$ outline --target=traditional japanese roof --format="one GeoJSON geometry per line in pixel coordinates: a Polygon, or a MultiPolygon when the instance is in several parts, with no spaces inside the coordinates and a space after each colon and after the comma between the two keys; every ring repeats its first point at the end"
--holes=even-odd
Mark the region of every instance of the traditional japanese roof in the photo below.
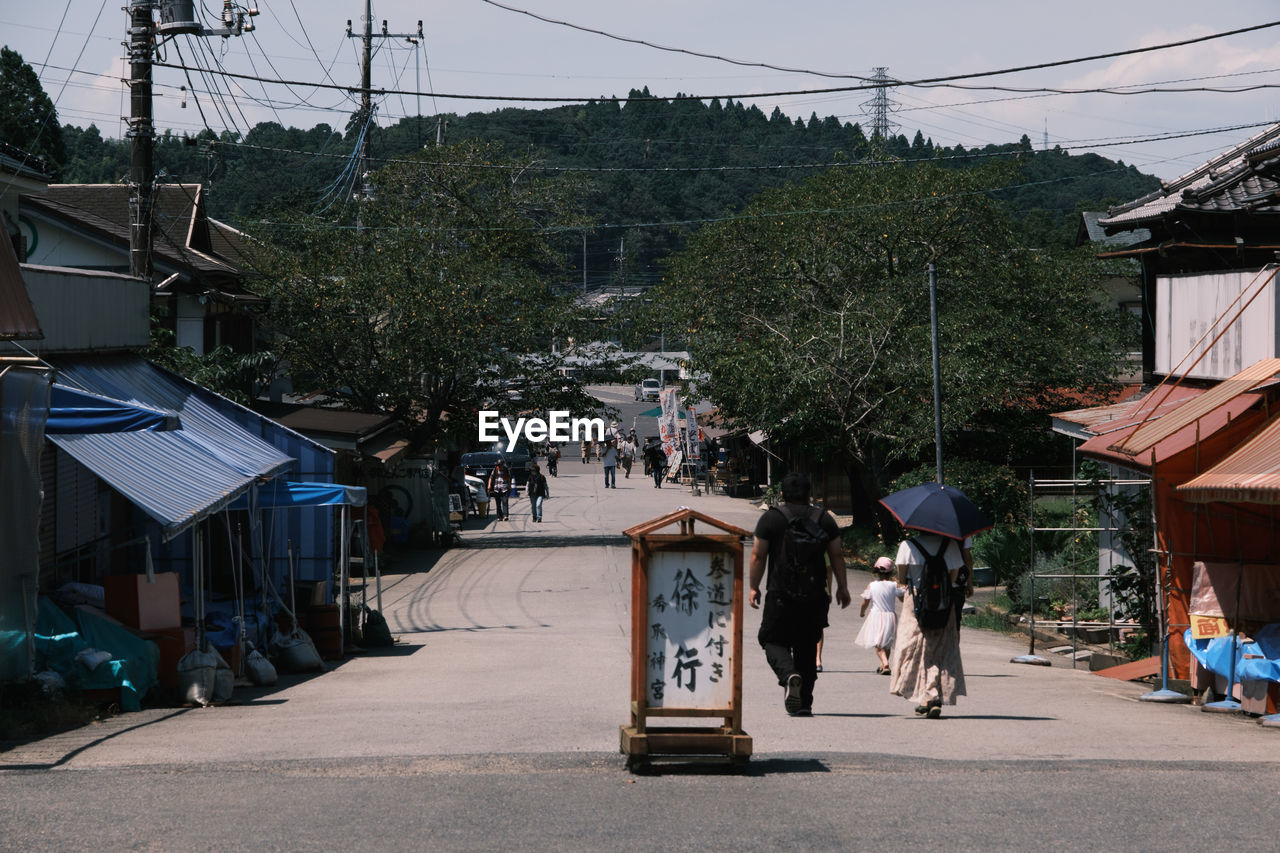
{"type": "MultiPolygon", "coordinates": [[[[218,254],[214,245],[224,248],[231,246],[233,238],[225,232],[234,230],[219,224],[212,226],[204,213],[200,184],[161,184],[156,187],[153,204],[153,252],[157,257],[202,276],[238,278],[242,272],[232,261],[218,254]]],[[[24,195],[23,204],[65,222],[72,223],[120,246],[127,252],[130,232],[129,186],[123,184],[54,184],[39,195],[24,195]]]]}
{"type": "Polygon", "coordinates": [[[1174,211],[1215,212],[1280,213],[1280,124],[1276,124],[1191,171],[1171,181],[1163,182],[1160,189],[1140,198],[1113,208],[1098,223],[1109,235],[1159,221],[1174,211]]]}

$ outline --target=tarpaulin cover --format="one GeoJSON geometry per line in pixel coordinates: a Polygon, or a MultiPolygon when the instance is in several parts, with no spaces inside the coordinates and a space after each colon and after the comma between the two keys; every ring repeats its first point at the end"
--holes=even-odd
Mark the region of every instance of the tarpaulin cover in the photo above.
{"type": "Polygon", "coordinates": [[[1196,561],[1193,565],[1193,583],[1189,609],[1193,614],[1267,623],[1280,620],[1280,566],[1273,564],[1214,562],[1196,561]],[[1240,587],[1237,594],[1238,579],[1240,587]]]}
{"type": "Polygon", "coordinates": [[[41,596],[38,600],[35,638],[37,671],[51,670],[62,675],[70,687],[78,689],[99,689],[120,688],[120,707],[126,711],[140,710],[142,697],[158,682],[159,647],[154,643],[140,638],[91,607],[76,607],[74,620],[47,598],[41,596]],[[78,653],[88,647],[111,653],[112,658],[91,670],[76,659],[78,653]]]}
{"type": "Polygon", "coordinates": [[[75,389],[56,383],[52,386],[49,415],[45,429],[46,433],[95,434],[99,433],[175,429],[178,425],[177,415],[75,389]]]}
{"type": "Polygon", "coordinates": [[[1235,676],[1236,682],[1256,680],[1280,682],[1280,623],[1273,623],[1256,632],[1252,641],[1242,642],[1231,637],[1208,639],[1194,639],[1189,628],[1184,634],[1185,643],[1202,667],[1229,678],[1233,645],[1236,649],[1235,676]]]}
{"type": "MultiPolygon", "coordinates": [[[[367,503],[367,490],[363,487],[335,484],[274,480],[257,489],[256,506],[261,509],[342,505],[363,506],[367,503]]],[[[249,509],[250,503],[249,494],[245,493],[230,504],[230,509],[239,510],[249,509]]]]}
{"type": "Polygon", "coordinates": [[[28,643],[30,629],[29,614],[34,613],[39,569],[39,536],[42,496],[40,459],[50,392],[50,375],[47,370],[17,367],[0,370],[0,543],[0,657],[0,681],[22,680],[31,676],[28,643]]]}

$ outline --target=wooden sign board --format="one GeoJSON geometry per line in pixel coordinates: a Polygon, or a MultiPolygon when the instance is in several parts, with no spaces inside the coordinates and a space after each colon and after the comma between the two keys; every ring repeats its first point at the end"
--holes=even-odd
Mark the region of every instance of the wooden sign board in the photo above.
{"type": "Polygon", "coordinates": [[[687,508],[623,531],[632,538],[632,591],[631,602],[632,658],[631,724],[620,727],[621,749],[633,769],[655,756],[722,756],[743,764],[751,755],[751,739],[741,729],[742,662],[743,540],[750,533],[687,508]],[[651,726],[650,718],[663,718],[664,723],[683,716],[702,722],[719,716],[720,726],[651,726]],[[711,533],[695,533],[698,520],[712,527],[711,533]],[[678,524],[678,533],[659,532],[678,524]]]}

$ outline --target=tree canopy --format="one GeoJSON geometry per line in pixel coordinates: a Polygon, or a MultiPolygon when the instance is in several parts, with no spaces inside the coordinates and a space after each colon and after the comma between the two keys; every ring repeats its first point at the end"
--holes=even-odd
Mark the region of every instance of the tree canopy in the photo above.
{"type": "Polygon", "coordinates": [[[655,303],[666,319],[669,341],[673,326],[685,329],[694,369],[708,378],[699,388],[732,423],[760,430],[847,465],[860,521],[870,521],[870,508],[891,476],[932,456],[933,430],[930,300],[925,267],[937,264],[944,432],[949,455],[979,452],[1003,462],[1015,448],[1020,420],[1065,406],[1071,392],[1109,381],[1131,331],[1131,320],[1101,302],[1094,259],[1064,250],[1053,255],[1020,245],[1010,218],[986,190],[1008,181],[1008,165],[956,170],[930,162],[901,162],[837,170],[762,195],[737,217],[702,229],[672,261],[669,280],[657,289],[655,303]]]}
{"type": "Polygon", "coordinates": [[[38,77],[30,65],[25,62],[20,54],[7,47],[0,47],[0,142],[5,142],[29,154],[46,159],[49,169],[55,172],[66,163],[67,157],[60,123],[53,103],[41,85],[38,77]]]}
{"type": "Polygon", "coordinates": [[[388,412],[403,423],[412,437],[429,443],[449,432],[474,438],[477,409],[497,407],[504,416],[513,408],[596,408],[576,391],[563,391],[551,350],[562,351],[565,339],[578,333],[571,303],[552,294],[544,270],[549,258],[544,233],[566,223],[578,187],[564,178],[547,177],[526,160],[509,156],[500,146],[470,143],[428,149],[376,172],[373,197],[357,206],[353,215],[335,222],[309,218],[277,223],[270,229],[273,246],[262,263],[263,287],[274,303],[266,320],[297,382],[339,398],[355,409],[388,412]],[[518,404],[507,392],[519,392],[518,404]]]}

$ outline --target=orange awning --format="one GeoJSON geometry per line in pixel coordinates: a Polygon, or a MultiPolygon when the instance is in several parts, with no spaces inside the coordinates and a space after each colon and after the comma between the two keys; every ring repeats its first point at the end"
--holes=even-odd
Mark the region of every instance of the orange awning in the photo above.
{"type": "Polygon", "coordinates": [[[1180,401],[1174,406],[1172,396],[1167,403],[1155,395],[1164,395],[1167,389],[1158,389],[1144,398],[1143,404],[1122,422],[1115,422],[1114,427],[1082,443],[1078,448],[1079,454],[1119,464],[1134,470],[1149,471],[1157,463],[1186,450],[1205,438],[1214,434],[1256,405],[1263,398],[1259,393],[1238,394],[1219,402],[1217,408],[1205,409],[1203,402],[1210,392],[1206,391],[1187,398],[1177,395],[1180,401]],[[1141,429],[1160,424],[1177,424],[1177,428],[1136,454],[1132,454],[1116,449],[1133,443],[1133,436],[1141,429]],[[1194,410],[1200,417],[1187,418],[1188,410],[1194,410]]]}
{"type": "Polygon", "coordinates": [[[1280,420],[1276,420],[1252,439],[1207,471],[1175,489],[1179,496],[1194,502],[1220,501],[1280,504],[1280,420]]]}
{"type": "MultiPolygon", "coordinates": [[[[1270,382],[1280,371],[1280,359],[1271,358],[1262,360],[1219,383],[1194,400],[1178,407],[1176,411],[1157,420],[1150,420],[1117,440],[1109,443],[1106,448],[1132,458],[1143,454],[1192,425],[1212,419],[1227,408],[1238,398],[1249,396],[1248,392],[1270,382]]],[[[1149,397],[1161,393],[1161,389],[1156,389],[1149,397]]]]}

